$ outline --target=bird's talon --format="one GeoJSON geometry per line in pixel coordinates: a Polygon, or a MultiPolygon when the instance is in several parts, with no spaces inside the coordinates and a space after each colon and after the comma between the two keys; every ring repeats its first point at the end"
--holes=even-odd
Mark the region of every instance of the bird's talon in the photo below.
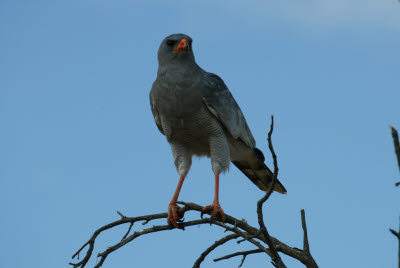
{"type": "Polygon", "coordinates": [[[212,203],[214,204],[204,207],[201,213],[201,219],[204,213],[209,214],[210,214],[212,220],[218,216],[224,223],[226,219],[226,218],[225,214],[223,210],[219,204],[217,203],[212,203]]]}
{"type": "Polygon", "coordinates": [[[183,213],[178,213],[180,208],[179,206],[174,203],[168,205],[168,214],[167,221],[168,225],[172,227],[179,228],[179,223],[183,222],[183,213]]]}

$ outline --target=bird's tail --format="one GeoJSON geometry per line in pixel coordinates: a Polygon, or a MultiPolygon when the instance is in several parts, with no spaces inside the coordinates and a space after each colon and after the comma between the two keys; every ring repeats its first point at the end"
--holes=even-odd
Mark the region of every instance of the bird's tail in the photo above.
{"type": "MultiPolygon", "coordinates": [[[[243,173],[257,186],[263,191],[267,191],[270,187],[272,182],[273,174],[269,168],[265,165],[264,161],[264,157],[262,153],[259,149],[255,148],[254,153],[247,157],[247,159],[244,159],[232,161],[233,164],[243,173]]],[[[277,180],[274,187],[274,191],[284,194],[286,193],[286,190],[279,180],[277,180]]]]}

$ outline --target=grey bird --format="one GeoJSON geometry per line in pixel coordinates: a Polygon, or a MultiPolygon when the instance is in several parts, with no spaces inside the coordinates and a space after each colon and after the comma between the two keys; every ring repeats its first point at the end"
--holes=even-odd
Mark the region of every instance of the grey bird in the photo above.
{"type": "MultiPolygon", "coordinates": [[[[264,157],[261,151],[255,147],[255,141],[240,108],[222,79],[216,75],[205,71],[196,64],[192,48],[192,39],[184,34],[173,34],[163,40],[158,51],[158,72],[150,93],[150,103],[155,122],[160,132],[165,136],[171,147],[175,166],[180,176],[179,182],[174,195],[168,207],[168,224],[177,228],[182,215],[178,215],[179,208],[176,203],[184,180],[190,168],[193,155],[210,157],[212,169],[215,175],[215,195],[213,203],[203,209],[203,213],[210,213],[213,218],[219,214],[223,221],[226,217],[219,203],[219,174],[229,169],[230,161],[240,170],[257,186],[264,191],[268,190],[272,181],[272,172],[264,163],[264,157]]],[[[287,193],[284,187],[278,180],[273,190],[281,193],[287,193]]]]}

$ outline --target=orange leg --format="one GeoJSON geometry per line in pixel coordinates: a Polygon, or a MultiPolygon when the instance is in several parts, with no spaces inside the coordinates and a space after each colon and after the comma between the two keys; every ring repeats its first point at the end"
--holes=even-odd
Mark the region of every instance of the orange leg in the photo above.
{"type": "Polygon", "coordinates": [[[203,213],[211,214],[212,219],[213,218],[219,214],[221,217],[222,221],[226,221],[226,217],[219,203],[219,175],[217,172],[215,175],[215,191],[214,200],[212,204],[203,208],[201,215],[205,214],[203,213]]]}
{"type": "Polygon", "coordinates": [[[168,215],[167,220],[168,224],[177,228],[179,227],[177,220],[178,222],[182,219],[183,215],[179,215],[178,212],[180,208],[176,203],[177,199],[178,199],[181,188],[185,178],[185,176],[181,175],[179,181],[174,195],[172,198],[171,202],[169,203],[168,210],[168,215]]]}

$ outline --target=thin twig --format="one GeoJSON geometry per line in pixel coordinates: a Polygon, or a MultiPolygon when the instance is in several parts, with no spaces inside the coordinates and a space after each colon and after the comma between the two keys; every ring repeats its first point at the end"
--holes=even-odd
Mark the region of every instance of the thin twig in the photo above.
{"type": "Polygon", "coordinates": [[[263,253],[263,251],[259,249],[253,249],[255,250],[243,251],[234,253],[218,258],[214,259],[214,262],[216,262],[227,259],[238,256],[242,256],[242,260],[239,266],[237,267],[242,267],[242,266],[247,255],[258,253],[263,253]]]}
{"type": "MultiPolygon", "coordinates": [[[[389,128],[390,127],[393,140],[394,144],[395,152],[397,158],[399,170],[400,172],[400,147],[398,133],[396,129],[389,124],[389,128]]],[[[399,245],[398,246],[398,267],[400,268],[400,226],[399,227],[399,232],[397,232],[392,229],[389,230],[397,237],[399,245]]],[[[399,186],[400,184],[400,182],[397,182],[396,184],[395,182],[395,186],[399,186]]],[[[400,224],[400,220],[399,219],[399,224],[400,224]]]]}
{"type": "Polygon", "coordinates": [[[301,218],[303,233],[303,250],[309,254],[310,254],[310,250],[309,246],[308,237],[307,229],[305,217],[305,212],[303,208],[301,211],[301,218]]]}
{"type": "Polygon", "coordinates": [[[193,268],[199,268],[201,263],[202,263],[207,255],[216,248],[221,245],[222,245],[228,241],[234,239],[235,239],[240,236],[236,234],[230,234],[216,241],[215,242],[215,243],[206,249],[199,257],[196,261],[193,266],[193,268]]]}
{"type": "Polygon", "coordinates": [[[271,122],[270,129],[268,135],[268,141],[269,149],[272,155],[274,164],[274,170],[270,187],[264,197],[260,199],[257,203],[257,209],[258,221],[260,228],[261,233],[263,234],[269,247],[271,251],[271,255],[272,261],[276,264],[278,268],[284,268],[286,267],[275,248],[275,246],[271,239],[263,219],[263,215],[262,206],[268,199],[272,193],[276,182],[279,169],[277,163],[277,159],[272,143],[271,139],[274,125],[274,118],[272,114],[271,118],[271,122]]]}
{"type": "Polygon", "coordinates": [[[397,233],[395,230],[391,229],[389,229],[392,234],[398,239],[398,267],[400,268],[400,217],[399,220],[399,230],[397,233]]]}
{"type": "Polygon", "coordinates": [[[127,217],[125,216],[121,213],[122,212],[117,211],[117,214],[120,215],[121,218],[124,219],[127,217]]]}
{"type": "MultiPolygon", "coordinates": [[[[393,140],[394,144],[395,152],[397,159],[399,171],[400,171],[400,149],[399,138],[397,130],[391,125],[389,123],[389,127],[390,127],[393,140]]],[[[397,186],[399,186],[400,184],[400,182],[398,182],[394,184],[397,186]]]]}
{"type": "Polygon", "coordinates": [[[397,157],[398,164],[399,170],[400,172],[400,147],[398,133],[396,129],[393,126],[389,125],[389,127],[390,127],[393,140],[394,143],[395,153],[397,157]]]}
{"type": "Polygon", "coordinates": [[[125,239],[128,235],[129,234],[134,223],[135,222],[131,222],[127,232],[126,233],[121,240],[121,241],[125,239]]]}
{"type": "Polygon", "coordinates": [[[309,268],[318,268],[318,266],[311,254],[310,249],[308,237],[307,227],[306,223],[305,212],[303,208],[301,211],[301,220],[303,232],[303,255],[305,258],[305,262],[302,262],[309,268]]]}
{"type": "Polygon", "coordinates": [[[389,229],[392,234],[397,238],[400,239],[400,234],[394,230],[393,229],[389,229]]]}
{"type": "MultiPolygon", "coordinates": [[[[101,267],[108,255],[118,249],[130,242],[136,238],[146,234],[157,232],[164,231],[172,229],[169,225],[160,225],[158,226],[153,226],[152,228],[144,229],[140,231],[135,232],[124,240],[112,246],[107,248],[108,249],[103,252],[100,253],[96,256],[101,257],[99,263],[94,267],[97,268],[101,267]]],[[[180,223],[184,226],[182,227],[187,227],[191,226],[204,224],[208,223],[212,223],[210,218],[205,218],[203,219],[186,222],[180,223]]]]}

